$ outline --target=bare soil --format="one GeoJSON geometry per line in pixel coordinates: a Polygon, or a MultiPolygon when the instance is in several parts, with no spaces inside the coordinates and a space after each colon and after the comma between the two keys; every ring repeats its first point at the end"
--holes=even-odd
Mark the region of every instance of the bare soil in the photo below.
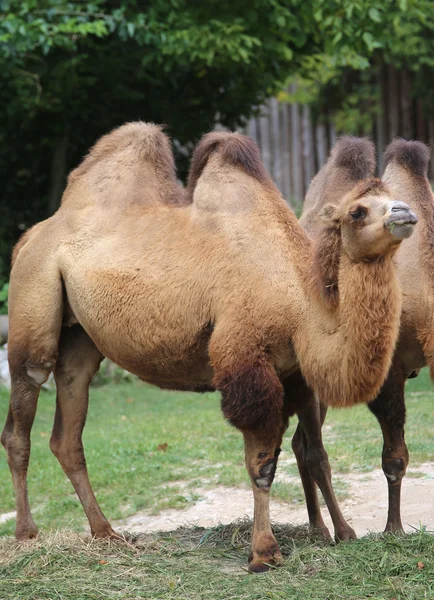
{"type": "MultiPolygon", "coordinates": [[[[162,511],[157,515],[141,512],[114,524],[118,528],[137,533],[172,530],[185,525],[194,525],[206,527],[230,523],[244,516],[253,517],[253,502],[252,493],[249,489],[233,488],[219,486],[213,489],[198,489],[194,491],[202,497],[193,505],[183,510],[170,509],[162,511]]],[[[375,470],[369,473],[340,475],[347,482],[349,498],[340,503],[344,516],[360,536],[373,532],[383,532],[387,517],[387,484],[382,470],[375,470]]],[[[411,532],[423,525],[430,531],[434,531],[434,463],[425,463],[409,470],[409,475],[404,479],[402,493],[402,519],[405,530],[411,532]]],[[[271,500],[271,514],[273,522],[286,524],[301,525],[307,521],[307,513],[304,505],[279,502],[271,500]]],[[[332,524],[325,506],[322,513],[332,533],[332,524]]],[[[286,481],[298,481],[294,478],[285,477],[286,481]]]]}
{"type": "MultiPolygon", "coordinates": [[[[147,511],[137,513],[127,518],[113,523],[115,528],[135,533],[142,533],[173,530],[181,526],[194,526],[211,527],[221,524],[228,524],[242,517],[253,518],[253,499],[251,490],[247,488],[234,488],[219,486],[211,489],[197,489],[193,491],[201,497],[196,503],[185,509],[167,509],[154,516],[147,511]]],[[[387,516],[387,484],[382,471],[378,469],[368,473],[339,475],[348,485],[348,499],[340,502],[342,512],[359,537],[371,532],[377,533],[383,531],[387,516]]],[[[402,491],[402,518],[404,528],[408,533],[423,526],[429,531],[434,532],[434,463],[430,462],[411,468],[404,480],[402,491]]],[[[285,503],[272,499],[270,504],[272,521],[276,523],[296,525],[301,525],[307,522],[307,512],[304,504],[285,503]]],[[[275,476],[277,481],[298,482],[298,478],[279,473],[275,476]]],[[[332,524],[327,509],[323,506],[322,511],[326,523],[333,534],[332,524]]],[[[0,524],[15,517],[15,512],[0,514],[0,524]]],[[[174,485],[187,487],[188,482],[173,482],[174,485]]]]}

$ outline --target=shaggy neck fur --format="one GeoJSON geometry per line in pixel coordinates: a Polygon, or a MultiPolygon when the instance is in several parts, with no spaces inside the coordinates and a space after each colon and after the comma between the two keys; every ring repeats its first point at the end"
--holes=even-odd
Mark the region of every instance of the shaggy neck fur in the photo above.
{"type": "Polygon", "coordinates": [[[321,401],[331,406],[341,406],[370,401],[378,393],[390,366],[399,329],[401,302],[400,290],[391,256],[386,256],[373,263],[355,263],[343,252],[340,257],[338,269],[338,296],[332,294],[330,302],[312,302],[304,323],[295,336],[294,345],[306,383],[321,395],[321,401]],[[327,330],[330,320],[335,320],[335,328],[327,330]],[[324,310],[324,303],[329,309],[324,310]]]}
{"type": "Polygon", "coordinates": [[[335,227],[329,227],[324,229],[318,240],[314,241],[313,252],[313,258],[311,267],[307,274],[307,280],[314,294],[328,306],[332,309],[336,309],[339,303],[339,288],[338,283],[340,259],[342,250],[342,244],[339,230],[335,227]]]}

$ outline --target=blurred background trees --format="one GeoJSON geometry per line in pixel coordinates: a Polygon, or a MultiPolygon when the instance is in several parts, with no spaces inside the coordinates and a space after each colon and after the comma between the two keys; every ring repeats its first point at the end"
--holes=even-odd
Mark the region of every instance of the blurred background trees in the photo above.
{"type": "Polygon", "coordinates": [[[432,116],[434,88],[434,3],[425,0],[287,0],[177,0],[68,2],[64,0],[0,0],[0,291],[8,276],[10,248],[23,230],[56,211],[68,174],[99,136],[126,121],[139,119],[165,123],[174,142],[180,176],[185,176],[189,152],[201,134],[219,124],[229,128],[244,127],[250,117],[257,115],[266,98],[278,95],[281,102],[295,101],[307,104],[315,117],[326,107],[338,130],[359,133],[369,130],[369,124],[382,111],[379,72],[386,65],[412,72],[412,95],[421,99],[427,119],[432,116]],[[292,82],[293,95],[284,92],[292,82]]]}

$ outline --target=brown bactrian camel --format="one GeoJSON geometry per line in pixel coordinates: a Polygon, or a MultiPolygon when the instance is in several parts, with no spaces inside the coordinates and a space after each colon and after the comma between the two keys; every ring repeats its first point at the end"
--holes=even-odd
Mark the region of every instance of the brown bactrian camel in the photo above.
{"type": "MultiPolygon", "coordinates": [[[[398,532],[403,531],[400,510],[401,482],[408,464],[408,453],[404,438],[405,411],[404,388],[406,379],[416,375],[423,366],[430,366],[432,379],[434,374],[434,288],[432,278],[434,270],[434,201],[427,175],[429,156],[429,149],[420,142],[395,139],[388,147],[384,156],[385,170],[383,179],[396,200],[405,202],[417,212],[420,223],[414,236],[402,244],[396,255],[396,259],[403,298],[400,334],[392,365],[387,378],[377,398],[368,405],[380,424],[384,440],[382,458],[383,470],[388,482],[389,507],[385,531],[398,532]]],[[[361,179],[371,176],[375,168],[375,150],[372,142],[362,138],[342,137],[337,143],[328,161],[313,180],[307,194],[303,214],[300,221],[312,237],[320,236],[323,226],[317,215],[332,198],[345,203],[345,195],[361,179]]],[[[293,444],[298,453],[299,463],[305,489],[308,510],[312,525],[320,528],[324,527],[317,501],[314,481],[329,480],[329,467],[320,436],[307,448],[299,427],[293,444]],[[306,458],[310,454],[309,466],[306,458]]],[[[300,403],[313,395],[305,386],[301,388],[300,403]]],[[[327,406],[322,406],[320,410],[321,424],[325,419],[327,406]]],[[[335,293],[339,295],[339,284],[334,281],[335,293]]]]}
{"type": "Polygon", "coordinates": [[[71,173],[57,214],[28,231],[15,249],[10,285],[9,361],[12,381],[10,410],[2,437],[14,483],[17,505],[16,538],[25,540],[38,534],[29,509],[26,479],[30,447],[30,434],[40,388],[53,369],[57,387],[56,415],[50,446],[75,488],[96,537],[116,535],[98,505],[89,482],[81,438],[87,410],[89,384],[104,355],[149,383],[177,390],[221,390],[223,415],[244,434],[246,461],[255,499],[250,571],[268,570],[267,564],[281,564],[282,557],[270,525],[269,494],[290,406],[284,406],[282,380],[300,365],[308,385],[320,392],[324,403],[367,402],[376,395],[388,371],[398,333],[401,299],[393,258],[402,239],[410,233],[417,218],[405,204],[393,202],[386,185],[374,179],[355,187],[337,209],[327,205],[322,213],[330,225],[326,234],[314,246],[263,168],[255,142],[237,133],[210,133],[195,148],[185,197],[177,184],[169,141],[157,125],[131,122],[99,140],[83,163],[71,173]],[[330,300],[329,277],[338,277],[340,301],[330,300]]]}

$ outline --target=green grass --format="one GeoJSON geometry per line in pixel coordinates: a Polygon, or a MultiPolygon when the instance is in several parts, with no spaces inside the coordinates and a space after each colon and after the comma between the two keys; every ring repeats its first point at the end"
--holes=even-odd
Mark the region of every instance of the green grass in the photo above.
{"type": "MultiPolygon", "coordinates": [[[[169,393],[136,381],[92,388],[89,415],[84,436],[84,441],[90,477],[102,509],[111,520],[127,516],[145,508],[155,513],[164,508],[182,508],[197,500],[199,488],[213,487],[218,484],[230,486],[250,486],[244,465],[242,435],[225,422],[220,413],[218,394],[169,393]]],[[[32,436],[32,450],[29,478],[30,499],[38,525],[45,530],[67,527],[81,531],[85,523],[82,509],[69,482],[48,447],[56,394],[44,391],[41,395],[32,436]]],[[[346,484],[338,473],[365,472],[381,466],[381,433],[375,418],[363,405],[352,409],[330,411],[327,418],[324,437],[334,475],[335,486],[341,499],[346,496],[346,484]]],[[[419,378],[408,383],[407,396],[408,415],[406,431],[412,466],[434,459],[434,403],[427,372],[423,371],[419,378]]],[[[2,512],[12,511],[14,507],[13,490],[5,453],[0,452],[0,504],[2,512]]],[[[290,483],[275,483],[272,494],[278,499],[303,502],[302,488],[297,479],[290,483]]],[[[297,422],[293,418],[283,444],[286,457],[291,458],[290,439],[297,422]]],[[[0,422],[6,418],[8,392],[0,391],[0,422]]],[[[12,520],[0,526],[0,534],[11,534],[15,528],[12,520]]],[[[280,468],[290,475],[297,475],[296,465],[283,463],[280,468]]]]}
{"type": "MultiPolygon", "coordinates": [[[[332,546],[313,538],[307,529],[277,525],[275,533],[286,560],[283,567],[263,575],[251,576],[246,571],[251,523],[244,521],[210,529],[193,528],[135,538],[129,545],[92,540],[85,534],[75,534],[86,526],[83,512],[69,482],[48,448],[55,398],[54,392],[42,392],[32,436],[32,456],[29,474],[30,497],[35,519],[43,532],[37,541],[19,544],[9,537],[0,538],[0,600],[98,600],[102,599],[257,600],[275,599],[318,600],[411,600],[434,599],[434,537],[422,530],[408,536],[368,536],[354,542],[332,546]],[[49,533],[59,528],[68,528],[62,532],[49,533]]],[[[161,391],[135,381],[93,388],[84,439],[90,475],[100,504],[110,519],[120,518],[144,509],[154,512],[166,507],[184,507],[197,499],[200,489],[219,484],[249,486],[244,466],[242,435],[225,423],[220,413],[218,396],[161,391]]],[[[346,495],[345,472],[368,472],[381,464],[381,434],[375,419],[364,406],[348,410],[330,411],[325,426],[325,443],[334,473],[335,486],[341,498],[346,495]]],[[[433,458],[434,397],[425,371],[419,378],[408,383],[407,394],[408,418],[406,434],[413,466],[433,458]]],[[[14,509],[11,479],[3,452],[0,457],[0,505],[4,513],[14,509]]],[[[277,482],[273,487],[275,498],[303,502],[301,486],[296,479],[288,483],[277,482]]],[[[281,469],[290,475],[297,475],[296,466],[286,461],[291,458],[290,439],[296,424],[295,418],[284,440],[281,469]]],[[[0,390],[0,420],[6,417],[8,394],[0,390]]],[[[0,534],[12,534],[15,525],[13,519],[0,527],[0,534]]]]}
{"type": "Polygon", "coordinates": [[[0,599],[5,600],[106,600],[114,599],[131,600],[141,598],[149,600],[175,599],[182,600],[285,600],[289,599],[306,600],[421,600],[434,598],[434,576],[433,537],[422,531],[401,538],[392,536],[366,537],[351,543],[330,546],[311,537],[306,528],[276,527],[276,535],[286,560],[285,566],[262,575],[250,575],[245,571],[250,539],[251,522],[243,521],[227,526],[220,526],[209,530],[194,528],[136,538],[130,546],[91,540],[83,535],[58,533],[31,543],[19,545],[9,540],[0,541],[0,599]]]}

